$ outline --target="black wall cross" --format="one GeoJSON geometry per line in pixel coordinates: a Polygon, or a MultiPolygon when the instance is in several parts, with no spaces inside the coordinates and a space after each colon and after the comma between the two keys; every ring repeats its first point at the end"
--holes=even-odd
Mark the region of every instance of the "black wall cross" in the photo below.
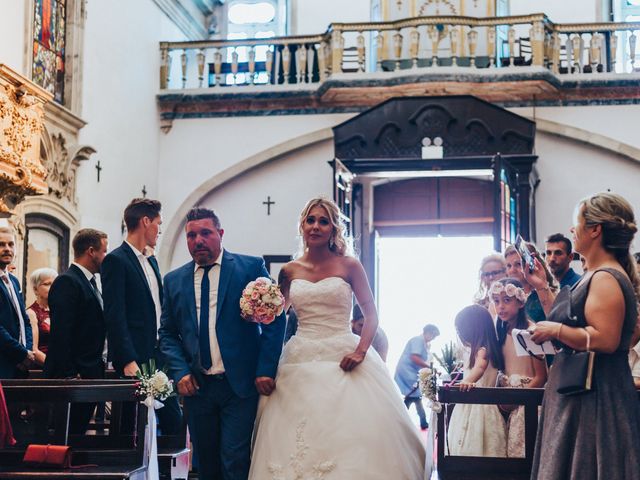
{"type": "Polygon", "coordinates": [[[273,205],[277,202],[271,201],[270,196],[268,196],[267,201],[263,202],[262,203],[267,206],[267,215],[271,215],[270,214],[271,205],[273,205]]]}

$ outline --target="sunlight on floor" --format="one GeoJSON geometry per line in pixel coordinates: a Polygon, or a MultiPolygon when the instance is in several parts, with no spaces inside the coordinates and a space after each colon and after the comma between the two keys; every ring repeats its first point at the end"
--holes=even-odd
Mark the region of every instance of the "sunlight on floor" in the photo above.
{"type": "Polygon", "coordinates": [[[478,273],[481,259],[493,250],[493,238],[489,236],[477,237],[383,238],[378,239],[379,271],[379,309],[380,325],[389,337],[389,351],[387,363],[392,375],[406,343],[411,337],[421,335],[424,324],[433,323],[439,327],[441,334],[432,344],[432,352],[439,354],[442,345],[456,339],[454,320],[456,313],[471,303],[478,286],[478,273]]]}

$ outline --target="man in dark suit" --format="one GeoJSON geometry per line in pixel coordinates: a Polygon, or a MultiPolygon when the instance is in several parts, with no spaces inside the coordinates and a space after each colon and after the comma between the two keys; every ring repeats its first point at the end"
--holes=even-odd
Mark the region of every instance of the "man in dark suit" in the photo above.
{"type": "Polygon", "coordinates": [[[262,258],[234,254],[222,249],[221,239],[224,233],[219,220],[213,211],[203,208],[194,208],[188,213],[186,226],[187,246],[194,260],[166,275],[160,342],[160,346],[179,393],[184,396],[189,428],[199,460],[200,479],[247,480],[250,460],[250,442],[258,401],[258,393],[269,396],[275,387],[275,377],[282,346],[286,320],[283,312],[272,324],[260,326],[241,318],[239,303],[243,288],[258,277],[269,277],[262,258]]]}
{"type": "MultiPolygon", "coordinates": [[[[109,355],[116,371],[121,375],[133,378],[140,369],[140,365],[154,359],[158,368],[163,368],[163,359],[157,347],[158,330],[160,322],[162,299],[162,280],[155,257],[147,255],[148,251],[155,249],[162,221],[160,201],[148,199],[133,199],[124,211],[124,220],[128,231],[126,239],[122,244],[107,255],[101,267],[104,302],[104,311],[107,328],[109,355]]],[[[165,434],[175,434],[181,429],[182,417],[176,397],[171,397],[164,402],[164,407],[157,411],[160,430],[165,434]]],[[[123,412],[121,428],[125,431],[133,430],[135,418],[134,405],[128,405],[123,412]]]]}
{"type": "Polygon", "coordinates": [[[17,278],[8,272],[8,266],[12,263],[15,253],[15,232],[9,227],[0,227],[0,379],[23,378],[27,376],[29,367],[33,362],[35,358],[32,348],[32,332],[19,284],[17,278]]]}
{"type": "MultiPolygon", "coordinates": [[[[74,261],[65,273],[58,276],[51,286],[49,297],[51,327],[48,351],[44,367],[44,375],[49,378],[70,378],[97,379],[104,378],[105,366],[103,356],[106,331],[103,313],[102,297],[97,285],[95,274],[99,273],[101,264],[107,253],[107,234],[93,229],[82,229],[75,236],[72,243],[74,254],[74,261]]],[[[69,428],[70,433],[84,434],[95,407],[95,403],[81,403],[72,405],[69,428]]]]}

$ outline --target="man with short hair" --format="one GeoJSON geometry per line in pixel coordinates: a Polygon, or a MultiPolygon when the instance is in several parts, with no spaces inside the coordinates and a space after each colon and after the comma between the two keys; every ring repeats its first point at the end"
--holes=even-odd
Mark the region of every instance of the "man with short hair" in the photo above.
{"type": "MultiPolygon", "coordinates": [[[[102,265],[102,277],[105,319],[107,328],[109,357],[117,373],[126,377],[135,377],[142,364],[148,364],[151,359],[155,361],[158,369],[163,367],[163,359],[158,347],[158,332],[162,307],[162,279],[156,259],[147,253],[156,247],[162,221],[160,201],[138,197],[132,200],[124,210],[124,219],[127,229],[127,236],[124,242],[106,256],[102,265]]],[[[170,397],[164,403],[164,407],[157,410],[160,430],[165,434],[175,434],[180,430],[182,423],[181,413],[176,397],[170,397]]],[[[135,412],[128,404],[123,412],[122,427],[124,431],[134,430],[135,412]]]]}
{"type": "Polygon", "coordinates": [[[246,480],[249,472],[251,438],[255,420],[259,394],[269,395],[275,390],[275,377],[284,337],[286,319],[283,313],[270,324],[259,325],[241,318],[239,302],[245,285],[259,277],[269,277],[262,258],[231,253],[222,247],[223,230],[218,217],[212,210],[197,207],[188,212],[185,230],[188,250],[194,260],[166,275],[165,281],[160,346],[180,395],[184,395],[185,408],[188,413],[189,430],[198,456],[200,479],[246,480]]]}
{"type": "Polygon", "coordinates": [[[432,324],[429,324],[424,326],[422,335],[411,338],[407,343],[401,356],[397,366],[394,379],[404,397],[404,402],[408,410],[413,403],[419,416],[421,429],[428,429],[428,423],[422,402],[420,389],[417,381],[419,370],[428,366],[432,359],[432,355],[430,351],[430,342],[440,334],[438,327],[432,324]]]}
{"type": "MultiPolygon", "coordinates": [[[[44,367],[44,375],[48,378],[70,378],[97,379],[104,378],[105,365],[102,357],[106,333],[106,329],[103,312],[103,300],[96,281],[96,276],[106,255],[108,244],[107,233],[92,229],[82,229],[74,237],[72,244],[75,259],[67,271],[56,278],[51,287],[49,294],[49,300],[51,323],[48,351],[44,367]]],[[[70,416],[69,431],[74,434],[85,434],[96,403],[73,403],[70,416]]]]}
{"type": "Polygon", "coordinates": [[[10,227],[0,227],[0,379],[25,378],[28,373],[28,369],[35,359],[32,342],[32,332],[19,284],[18,279],[7,270],[14,259],[15,253],[15,233],[10,227]]]}
{"type": "Polygon", "coordinates": [[[561,288],[567,285],[571,287],[579,281],[581,277],[570,266],[573,259],[572,242],[561,233],[556,233],[548,237],[545,242],[545,260],[554,277],[559,283],[561,288]]]}

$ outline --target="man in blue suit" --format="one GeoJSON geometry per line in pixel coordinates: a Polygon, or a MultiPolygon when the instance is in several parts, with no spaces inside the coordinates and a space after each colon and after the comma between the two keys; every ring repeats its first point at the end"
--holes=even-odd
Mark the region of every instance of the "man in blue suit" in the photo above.
{"type": "Polygon", "coordinates": [[[203,208],[194,208],[188,213],[186,228],[187,245],[193,261],[167,274],[165,280],[160,345],[171,375],[184,398],[190,431],[199,460],[199,475],[202,480],[247,480],[250,461],[250,443],[259,395],[270,395],[275,388],[275,377],[282,346],[286,321],[283,313],[269,325],[260,325],[241,319],[239,303],[242,291],[247,284],[258,277],[269,277],[261,258],[230,253],[222,248],[223,229],[218,218],[213,211],[203,208]]]}
{"type": "MultiPolygon", "coordinates": [[[[104,315],[107,328],[109,356],[116,371],[121,375],[133,378],[140,369],[140,365],[154,359],[158,368],[163,368],[163,360],[158,348],[158,333],[162,304],[162,281],[157,262],[154,256],[148,254],[156,245],[162,221],[160,201],[140,198],[131,201],[124,211],[124,220],[127,227],[127,236],[124,242],[106,256],[101,266],[104,304],[104,315]]],[[[164,402],[164,407],[157,411],[160,428],[163,434],[176,434],[182,426],[182,417],[176,397],[171,397],[164,402]]],[[[122,418],[122,431],[133,431],[135,419],[135,404],[130,404],[124,407],[122,418]]]]}
{"type": "Polygon", "coordinates": [[[32,332],[19,284],[17,278],[8,272],[7,267],[12,263],[15,253],[15,233],[9,227],[0,227],[0,379],[23,378],[27,376],[29,367],[33,362],[35,358],[32,348],[32,332]]]}

